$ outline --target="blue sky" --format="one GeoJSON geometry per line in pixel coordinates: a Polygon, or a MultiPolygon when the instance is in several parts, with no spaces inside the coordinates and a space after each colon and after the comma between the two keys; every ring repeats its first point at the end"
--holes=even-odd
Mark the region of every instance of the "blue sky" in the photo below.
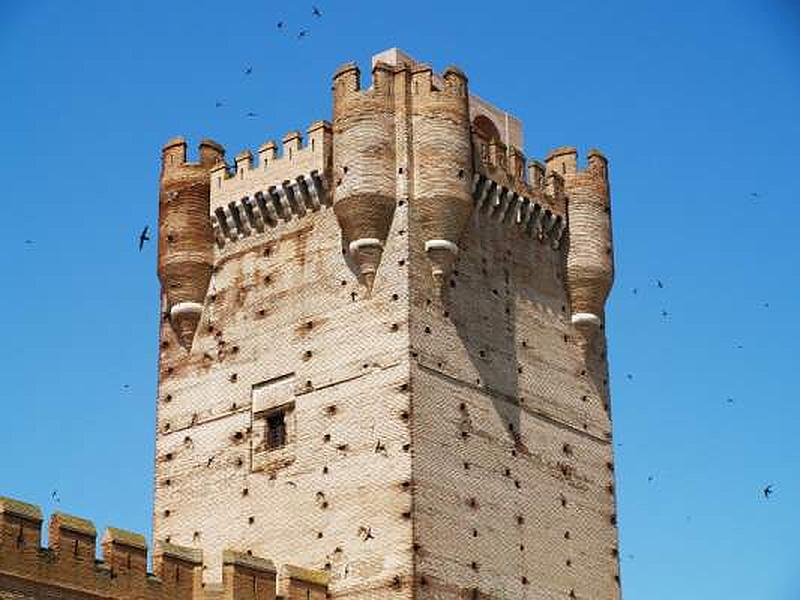
{"type": "Polygon", "coordinates": [[[800,599],[800,501],[796,340],[800,339],[797,227],[800,217],[797,177],[800,156],[800,6],[788,0],[675,0],[671,2],[438,2],[372,3],[359,0],[318,0],[323,16],[315,20],[307,3],[173,1],[0,3],[0,128],[4,234],[0,236],[2,409],[0,424],[0,493],[93,518],[99,527],[111,524],[149,533],[158,315],[155,244],[138,253],[135,239],[143,224],[156,224],[159,147],[172,136],[213,137],[225,145],[230,156],[330,115],[330,77],[338,64],[355,59],[365,67],[372,53],[396,45],[442,69],[453,62],[468,72],[472,90],[524,120],[527,155],[540,158],[554,146],[601,147],[610,158],[617,278],[608,311],[619,500],[623,591],[632,600],[800,599]],[[760,494],[771,483],[776,492],[768,502],[760,494]]]}

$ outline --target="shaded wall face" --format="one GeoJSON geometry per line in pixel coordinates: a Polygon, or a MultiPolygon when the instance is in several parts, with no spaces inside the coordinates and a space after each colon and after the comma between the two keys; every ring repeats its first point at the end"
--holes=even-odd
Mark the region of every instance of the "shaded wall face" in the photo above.
{"type": "Polygon", "coordinates": [[[205,550],[205,581],[219,581],[221,565],[213,560],[227,547],[275,560],[330,572],[332,595],[399,595],[389,587],[395,579],[411,576],[410,465],[406,251],[405,217],[395,218],[372,296],[367,300],[343,254],[340,231],[331,208],[324,208],[216,249],[214,270],[197,335],[189,354],[179,345],[168,322],[162,323],[159,392],[154,537],[205,550]],[[286,446],[269,450],[269,416],[283,410],[286,446]]]}
{"type": "Polygon", "coordinates": [[[578,598],[618,598],[612,462],[604,360],[601,354],[590,355],[589,366],[570,319],[564,280],[564,252],[513,231],[511,227],[474,215],[460,242],[461,254],[438,299],[418,240],[414,239],[416,214],[411,210],[411,276],[412,418],[415,538],[416,595],[435,598],[516,597],[565,598],[573,591],[578,598]]]}

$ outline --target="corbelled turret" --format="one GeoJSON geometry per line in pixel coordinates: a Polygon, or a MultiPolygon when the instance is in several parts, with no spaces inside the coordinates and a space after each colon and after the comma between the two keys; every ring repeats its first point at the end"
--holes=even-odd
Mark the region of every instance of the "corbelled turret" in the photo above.
{"type": "Polygon", "coordinates": [[[340,68],[334,76],[333,97],[333,160],[334,210],[342,230],[344,239],[368,291],[372,288],[395,209],[395,144],[394,119],[393,67],[378,62],[373,69],[373,86],[366,90],[360,90],[360,72],[355,64],[350,63],[340,68]]]}
{"type": "Polygon", "coordinates": [[[567,202],[569,229],[569,245],[567,255],[567,283],[572,309],[572,322],[580,330],[590,335],[603,324],[604,306],[613,281],[613,261],[607,160],[598,150],[591,150],[588,154],[588,167],[582,171],[577,168],[577,151],[573,148],[561,148],[551,152],[547,159],[547,171],[563,176],[567,202]]]}
{"type": "Polygon", "coordinates": [[[469,112],[469,101],[466,76],[454,66],[446,69],[442,77],[442,89],[436,88],[431,67],[419,64],[413,69],[411,87],[411,104],[413,139],[415,196],[425,236],[425,250],[430,261],[434,278],[440,282],[450,271],[458,253],[458,241],[472,211],[472,145],[469,112]]]}
{"type": "Polygon", "coordinates": [[[165,145],[162,152],[162,169],[160,181],[159,220],[159,250],[158,273],[166,299],[166,306],[171,324],[183,348],[190,349],[201,314],[213,266],[213,235],[209,212],[210,184],[209,171],[224,157],[224,149],[214,141],[204,140],[199,144],[199,163],[189,163],[186,159],[187,144],[183,138],[176,138],[165,145]]]}

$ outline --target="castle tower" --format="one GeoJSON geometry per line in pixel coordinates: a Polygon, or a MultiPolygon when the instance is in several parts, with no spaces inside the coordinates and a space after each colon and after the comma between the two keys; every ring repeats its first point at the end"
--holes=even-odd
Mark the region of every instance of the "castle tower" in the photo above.
{"type": "MultiPolygon", "coordinates": [[[[328,572],[331,595],[338,598],[619,598],[613,463],[602,308],[612,279],[607,163],[595,150],[582,171],[574,149],[552,152],[545,165],[524,159],[520,121],[468,92],[466,75],[451,67],[440,75],[395,49],[376,57],[368,87],[352,63],[340,68],[333,77],[333,123],[315,122],[304,137],[294,131],[275,142],[238,154],[232,166],[221,162],[222,148],[200,163],[191,202],[163,207],[163,190],[178,185],[162,177],[162,236],[194,241],[182,255],[169,244],[161,254],[175,267],[159,268],[163,287],[154,524],[155,539],[203,550],[205,581],[220,580],[225,548],[328,572]]],[[[184,166],[185,144],[164,152],[184,166]]]]}

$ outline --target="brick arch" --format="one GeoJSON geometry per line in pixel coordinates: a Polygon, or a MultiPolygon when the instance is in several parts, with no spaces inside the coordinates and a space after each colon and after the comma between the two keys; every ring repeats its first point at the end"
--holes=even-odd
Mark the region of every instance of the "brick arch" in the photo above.
{"type": "Polygon", "coordinates": [[[487,141],[497,140],[501,140],[500,132],[494,122],[488,117],[484,115],[477,115],[472,122],[473,131],[482,138],[487,141]]]}

